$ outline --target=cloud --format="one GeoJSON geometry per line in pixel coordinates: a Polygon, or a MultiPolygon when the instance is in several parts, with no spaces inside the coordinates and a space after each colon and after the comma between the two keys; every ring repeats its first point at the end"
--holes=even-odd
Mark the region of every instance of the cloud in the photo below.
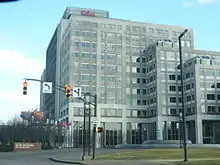
{"type": "Polygon", "coordinates": [[[208,4],[215,3],[217,1],[215,0],[198,0],[197,3],[200,4],[208,4]]]}
{"type": "Polygon", "coordinates": [[[24,96],[22,93],[22,86],[23,78],[27,77],[30,78],[39,78],[43,70],[44,66],[40,60],[40,59],[30,57],[26,57],[20,53],[10,50],[0,50],[0,72],[1,76],[0,87],[0,105],[1,115],[0,120],[6,121],[12,117],[16,115],[20,114],[20,112],[25,110],[35,108],[39,105],[40,97],[40,84],[37,82],[30,82],[28,88],[28,94],[24,96]]]}
{"type": "Polygon", "coordinates": [[[184,1],[186,2],[183,2],[183,6],[185,7],[189,7],[193,5],[193,3],[188,1],[184,1]]]}
{"type": "Polygon", "coordinates": [[[184,1],[182,5],[185,7],[190,7],[196,5],[201,5],[212,4],[216,2],[216,0],[197,0],[195,1],[191,0],[187,0],[189,1],[184,1]]]}
{"type": "Polygon", "coordinates": [[[0,91],[0,100],[2,101],[6,101],[10,100],[12,103],[17,102],[19,102],[21,104],[31,105],[35,103],[34,98],[30,98],[32,97],[29,95],[22,95],[22,92],[16,91],[0,91]]]}
{"type": "Polygon", "coordinates": [[[26,58],[19,53],[14,51],[8,50],[0,50],[0,73],[3,72],[7,72],[8,74],[13,73],[33,74],[37,74],[40,73],[38,72],[43,70],[43,66],[40,62],[39,60],[32,58],[26,58]]]}

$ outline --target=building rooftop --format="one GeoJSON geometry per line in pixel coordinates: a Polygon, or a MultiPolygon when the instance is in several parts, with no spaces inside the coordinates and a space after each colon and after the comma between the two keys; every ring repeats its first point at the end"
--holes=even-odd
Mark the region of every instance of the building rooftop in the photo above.
{"type": "MultiPolygon", "coordinates": [[[[101,17],[105,19],[110,19],[114,20],[130,22],[133,23],[146,25],[147,24],[149,26],[155,26],[153,27],[157,26],[159,27],[163,26],[165,28],[170,28],[179,29],[183,30],[186,29],[186,27],[174,25],[160,24],[149,23],[147,22],[135,21],[122,19],[110,17],[109,11],[105,10],[96,9],[88,8],[72,7],[67,7],[64,13],[63,18],[67,18],[67,15],[72,14],[81,16],[80,11],[84,10],[89,11],[96,13],[102,13],[100,14],[105,15],[105,17],[101,17]],[[78,14],[77,12],[78,10],[78,14]]],[[[189,27],[190,28],[187,28],[190,32],[191,34],[193,30],[193,29],[189,27]]],[[[96,17],[98,18],[101,16],[96,17]]]]}

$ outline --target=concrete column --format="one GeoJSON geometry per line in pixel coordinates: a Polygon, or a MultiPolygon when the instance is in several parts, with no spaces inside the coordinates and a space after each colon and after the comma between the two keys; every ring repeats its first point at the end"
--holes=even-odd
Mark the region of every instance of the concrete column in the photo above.
{"type": "Polygon", "coordinates": [[[163,140],[163,123],[160,117],[158,117],[156,124],[156,130],[157,140],[163,140]]]}
{"type": "Polygon", "coordinates": [[[195,125],[196,139],[196,144],[203,144],[203,130],[202,123],[202,119],[198,118],[195,120],[195,125]]]}
{"type": "Polygon", "coordinates": [[[123,120],[122,125],[122,144],[127,144],[127,124],[126,120],[123,120]]]}
{"type": "Polygon", "coordinates": [[[96,133],[96,148],[101,148],[101,133],[96,133]]]}

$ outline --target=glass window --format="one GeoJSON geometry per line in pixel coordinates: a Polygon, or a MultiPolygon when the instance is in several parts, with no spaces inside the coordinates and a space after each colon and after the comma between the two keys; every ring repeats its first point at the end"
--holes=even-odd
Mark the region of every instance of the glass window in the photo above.
{"type": "Polygon", "coordinates": [[[176,97],[170,97],[170,103],[176,103],[176,97]]]}
{"type": "Polygon", "coordinates": [[[175,53],[173,52],[167,52],[167,60],[174,60],[175,58],[175,53]]]}
{"type": "Polygon", "coordinates": [[[81,80],[84,80],[89,81],[90,80],[90,76],[88,75],[81,75],[81,80]]]}

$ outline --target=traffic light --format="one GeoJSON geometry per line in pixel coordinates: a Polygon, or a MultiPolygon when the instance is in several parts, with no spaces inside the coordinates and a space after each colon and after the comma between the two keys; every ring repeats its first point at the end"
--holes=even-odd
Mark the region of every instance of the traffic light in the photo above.
{"type": "Polygon", "coordinates": [[[23,95],[27,95],[27,91],[28,83],[25,81],[23,84],[23,95]]]}
{"type": "Polygon", "coordinates": [[[71,95],[71,84],[70,86],[69,84],[65,86],[65,94],[68,99],[71,95]]]}
{"type": "Polygon", "coordinates": [[[103,131],[103,127],[96,127],[96,132],[98,133],[102,133],[103,131]]]}

